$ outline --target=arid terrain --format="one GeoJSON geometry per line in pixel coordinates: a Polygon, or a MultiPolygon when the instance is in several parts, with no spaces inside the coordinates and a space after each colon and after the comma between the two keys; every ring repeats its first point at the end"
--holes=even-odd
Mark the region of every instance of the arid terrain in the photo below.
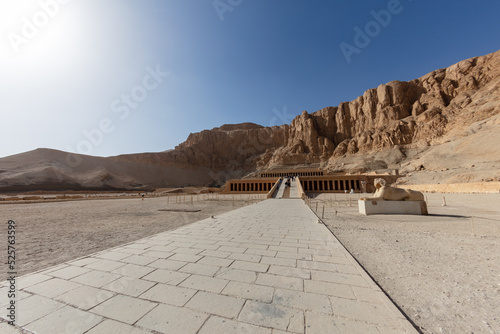
{"type": "MultiPolygon", "coordinates": [[[[193,197],[193,204],[191,204],[191,196],[180,196],[176,199],[181,203],[175,204],[176,196],[147,198],[110,199],[21,204],[0,204],[0,210],[6,226],[8,218],[16,222],[16,238],[17,272],[19,276],[112,247],[210,217],[254,202],[259,195],[241,195],[220,197],[206,194],[193,197]],[[178,211],[158,211],[160,210],[180,210],[178,211]]],[[[7,241],[6,227],[0,231],[0,238],[5,246],[7,241]]],[[[0,270],[0,280],[7,279],[7,270],[0,270]]],[[[6,252],[1,252],[0,259],[2,265],[6,263],[6,252]]]]}
{"type": "Polygon", "coordinates": [[[500,194],[444,194],[447,206],[443,206],[443,194],[426,194],[430,216],[387,215],[361,216],[357,210],[357,203],[353,199],[351,207],[343,194],[331,195],[323,194],[312,200],[311,206],[314,211],[318,202],[318,216],[325,205],[325,223],[329,228],[390,297],[406,314],[423,333],[500,333],[500,327],[500,233],[500,194]]]}
{"type": "MultiPolygon", "coordinates": [[[[500,291],[499,287],[500,263],[500,194],[444,194],[447,205],[443,206],[443,194],[426,194],[430,216],[403,216],[399,215],[363,216],[357,213],[357,200],[362,194],[313,194],[309,205],[321,217],[324,209],[324,222],[381,287],[423,333],[500,333],[500,291]]],[[[213,195],[200,195],[191,205],[189,196],[181,197],[168,197],[86,200],[46,203],[14,204],[0,204],[3,218],[16,220],[17,229],[16,239],[18,272],[23,275],[102,250],[210,217],[262,199],[256,195],[213,195]]],[[[0,240],[6,240],[5,228],[0,233],[0,240]]],[[[6,278],[6,271],[2,270],[1,280],[6,278]]],[[[0,260],[5,263],[5,254],[1,253],[0,260]]]]}

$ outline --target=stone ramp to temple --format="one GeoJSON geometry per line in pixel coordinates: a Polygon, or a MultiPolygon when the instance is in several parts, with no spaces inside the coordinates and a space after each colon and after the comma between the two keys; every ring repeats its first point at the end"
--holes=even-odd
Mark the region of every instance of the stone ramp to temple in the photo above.
{"type": "Polygon", "coordinates": [[[275,194],[274,198],[279,199],[283,198],[286,186],[285,184],[285,180],[283,179],[280,184],[276,192],[276,196],[275,194]]]}
{"type": "MultiPolygon", "coordinates": [[[[62,264],[18,279],[17,289],[16,324],[26,330],[40,334],[72,333],[194,333],[417,333],[413,327],[329,231],[303,202],[297,199],[281,200],[270,199],[211,218],[62,264]]],[[[3,282],[0,293],[3,312],[0,316],[6,318],[7,282],[3,282]]],[[[19,333],[18,329],[0,322],[0,333],[19,333]]]]}
{"type": "Polygon", "coordinates": [[[280,199],[296,198],[294,199],[300,198],[298,194],[297,183],[297,181],[291,181],[290,187],[285,185],[286,179],[283,179],[283,180],[278,189],[275,198],[280,199]]]}

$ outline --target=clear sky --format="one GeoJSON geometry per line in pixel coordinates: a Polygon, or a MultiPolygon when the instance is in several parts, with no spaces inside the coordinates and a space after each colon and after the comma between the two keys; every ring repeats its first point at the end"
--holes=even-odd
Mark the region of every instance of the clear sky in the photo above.
{"type": "Polygon", "coordinates": [[[0,0],[0,157],[43,147],[93,155],[106,156],[129,153],[162,151],[173,148],[191,133],[230,123],[252,122],[267,126],[288,123],[304,110],[311,112],[354,99],[368,89],[393,80],[410,80],[465,59],[497,51],[500,45],[500,0],[373,0],[367,1],[328,0],[92,0],[0,0]]]}

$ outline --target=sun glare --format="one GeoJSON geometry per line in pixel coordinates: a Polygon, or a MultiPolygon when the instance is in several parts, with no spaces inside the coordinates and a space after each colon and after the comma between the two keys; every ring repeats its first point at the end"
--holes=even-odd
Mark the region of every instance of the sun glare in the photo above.
{"type": "Polygon", "coordinates": [[[65,0],[49,0],[47,1],[2,1],[0,5],[0,17],[2,37],[1,45],[0,62],[3,72],[20,79],[28,75],[54,75],[54,69],[63,68],[81,58],[83,53],[79,46],[82,40],[83,24],[75,7],[78,3],[65,0]]]}
{"type": "Polygon", "coordinates": [[[2,40],[2,57],[12,60],[35,61],[40,65],[46,61],[57,61],[65,49],[70,51],[73,46],[71,37],[78,21],[73,17],[76,11],[71,8],[75,3],[59,0],[52,0],[48,1],[23,1],[20,3],[17,1],[3,1],[0,5],[0,18],[2,35],[5,36],[2,40]]]}

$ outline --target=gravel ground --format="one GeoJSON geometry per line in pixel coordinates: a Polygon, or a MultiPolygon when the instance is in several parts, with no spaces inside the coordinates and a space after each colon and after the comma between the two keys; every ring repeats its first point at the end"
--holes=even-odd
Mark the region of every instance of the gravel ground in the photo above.
{"type": "Polygon", "coordinates": [[[361,195],[352,195],[351,207],[346,196],[321,194],[312,200],[311,206],[314,211],[318,202],[318,216],[322,215],[323,206],[325,206],[325,223],[375,280],[423,333],[500,333],[500,194],[426,194],[430,216],[380,215],[366,216],[359,214],[356,201],[361,195]],[[444,195],[447,205],[442,207],[444,195]]]}
{"type": "Polygon", "coordinates": [[[237,195],[233,197],[220,195],[204,201],[201,194],[199,202],[190,203],[190,196],[185,196],[188,203],[175,204],[175,196],[170,199],[167,205],[167,197],[116,199],[87,200],[45,203],[15,204],[0,204],[0,212],[3,226],[0,230],[0,243],[5,251],[0,252],[0,260],[4,267],[0,269],[0,281],[7,279],[7,223],[9,219],[16,221],[16,269],[19,276],[36,271],[93,253],[188,224],[244,206],[255,202],[256,195],[237,195]],[[198,212],[186,212],[158,211],[162,209],[201,210],[198,212]]]}

